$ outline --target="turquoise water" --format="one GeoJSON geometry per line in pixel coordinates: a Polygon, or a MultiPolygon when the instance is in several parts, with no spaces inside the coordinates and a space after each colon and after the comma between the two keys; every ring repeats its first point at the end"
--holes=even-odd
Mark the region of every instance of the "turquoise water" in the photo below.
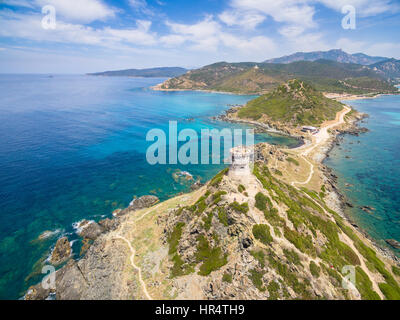
{"type": "MultiPolygon", "coordinates": [[[[329,167],[333,168],[338,176],[339,187],[354,205],[349,211],[350,216],[378,242],[385,247],[385,239],[393,238],[400,241],[400,107],[400,96],[382,96],[378,98],[352,101],[346,102],[362,112],[369,114],[370,118],[365,120],[361,125],[367,128],[371,131],[358,137],[345,135],[343,143],[338,147],[334,148],[326,162],[329,167]],[[359,208],[366,205],[376,209],[371,213],[367,213],[359,208]]],[[[396,254],[400,255],[400,250],[395,250],[396,254]]]]}
{"type": "MultiPolygon", "coordinates": [[[[223,94],[192,92],[159,92],[150,90],[149,86],[159,83],[164,79],[139,79],[78,76],[14,75],[0,75],[0,295],[0,299],[12,299],[20,297],[28,287],[41,279],[40,270],[57,238],[67,234],[71,241],[77,239],[71,224],[84,218],[97,220],[110,216],[113,210],[127,206],[134,196],[153,194],[164,200],[190,188],[190,183],[174,180],[172,175],[176,169],[189,171],[194,177],[206,181],[222,169],[223,165],[162,165],[150,166],[145,160],[145,151],[151,143],[144,141],[147,131],[154,128],[166,129],[170,120],[178,121],[178,129],[191,128],[198,132],[203,128],[248,128],[244,126],[212,121],[208,118],[229,109],[228,104],[242,104],[254,97],[223,94]],[[53,237],[43,241],[37,241],[38,236],[45,230],[58,231],[53,237]],[[184,120],[193,117],[195,121],[184,120]]],[[[279,144],[294,145],[297,141],[282,136],[256,135],[256,140],[279,144]]],[[[75,255],[79,252],[79,242],[75,242],[73,248],[75,255]]]]}

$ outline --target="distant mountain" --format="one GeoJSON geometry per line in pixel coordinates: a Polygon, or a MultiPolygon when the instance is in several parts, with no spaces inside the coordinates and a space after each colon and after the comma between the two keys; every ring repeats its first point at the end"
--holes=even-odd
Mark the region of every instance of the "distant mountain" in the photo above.
{"type": "Polygon", "coordinates": [[[393,79],[399,79],[400,77],[400,60],[398,60],[391,58],[393,59],[389,59],[370,65],[369,67],[373,70],[378,72],[385,76],[386,78],[393,79]]]}
{"type": "Polygon", "coordinates": [[[267,60],[266,59],[265,63],[281,63],[285,64],[297,61],[314,61],[322,59],[326,60],[330,60],[343,63],[351,63],[363,65],[368,65],[380,62],[389,59],[384,57],[375,57],[366,55],[362,53],[350,54],[345,52],[340,49],[334,49],[328,51],[302,52],[298,52],[294,54],[273,59],[267,60]]]}
{"type": "Polygon", "coordinates": [[[162,90],[210,90],[239,93],[261,94],[270,92],[284,82],[295,78],[312,84],[318,91],[357,94],[387,92],[397,92],[397,89],[387,82],[382,72],[376,71],[366,66],[348,63],[343,63],[327,60],[319,60],[315,61],[298,61],[286,64],[262,63],[245,62],[241,63],[234,63],[220,62],[190,71],[183,75],[168,80],[157,87],[162,90]]]}
{"type": "Polygon", "coordinates": [[[110,71],[95,73],[91,73],[87,75],[95,76],[114,76],[137,77],[176,77],[186,73],[188,70],[184,68],[176,67],[162,67],[158,68],[138,69],[131,69],[114,71],[110,71]]]}

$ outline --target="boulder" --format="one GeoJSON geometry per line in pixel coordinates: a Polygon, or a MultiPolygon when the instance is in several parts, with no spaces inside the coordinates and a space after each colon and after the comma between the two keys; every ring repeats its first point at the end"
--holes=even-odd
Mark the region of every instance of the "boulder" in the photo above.
{"type": "Polygon", "coordinates": [[[57,240],[57,242],[51,256],[50,261],[51,264],[55,265],[59,264],[67,259],[71,256],[71,252],[72,252],[70,244],[67,237],[63,237],[57,240]]]}
{"type": "Polygon", "coordinates": [[[100,221],[97,223],[107,231],[111,231],[116,229],[118,227],[119,223],[118,219],[111,219],[107,218],[105,219],[100,221]]]}
{"type": "Polygon", "coordinates": [[[387,239],[385,240],[386,242],[387,243],[393,247],[397,249],[400,249],[400,242],[396,241],[398,240],[392,239],[387,239]]]}
{"type": "Polygon", "coordinates": [[[97,223],[92,221],[92,222],[85,223],[82,227],[82,224],[81,224],[77,233],[80,236],[87,239],[94,240],[100,236],[105,230],[102,226],[97,223]]]}
{"type": "Polygon", "coordinates": [[[146,195],[139,198],[133,200],[130,204],[128,208],[131,210],[139,210],[144,208],[148,208],[159,202],[159,198],[155,196],[151,195],[146,195]]]}
{"type": "Polygon", "coordinates": [[[38,284],[29,288],[25,296],[24,295],[24,300],[31,300],[29,301],[36,300],[46,300],[49,296],[51,292],[51,290],[49,289],[44,289],[41,283],[38,284]]]}

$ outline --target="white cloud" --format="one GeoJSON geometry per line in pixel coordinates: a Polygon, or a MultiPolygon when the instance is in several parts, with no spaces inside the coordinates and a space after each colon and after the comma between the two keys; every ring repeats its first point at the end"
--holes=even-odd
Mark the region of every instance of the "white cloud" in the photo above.
{"type": "Polygon", "coordinates": [[[336,41],[336,46],[334,47],[340,48],[345,51],[349,53],[356,53],[364,51],[365,49],[368,45],[365,41],[357,41],[353,39],[343,38],[341,38],[336,41]]]}
{"type": "Polygon", "coordinates": [[[149,46],[157,43],[156,36],[152,34],[148,31],[150,31],[151,22],[149,21],[137,20],[137,29],[121,29],[105,28],[104,33],[105,37],[111,36],[114,41],[124,41],[133,44],[149,46]]]}
{"type": "Polygon", "coordinates": [[[144,13],[146,15],[153,16],[155,13],[153,9],[149,7],[149,6],[146,0],[129,0],[129,5],[134,9],[137,11],[144,13]]]}
{"type": "Polygon", "coordinates": [[[254,29],[254,28],[265,20],[265,16],[255,13],[248,12],[243,14],[233,10],[228,10],[230,11],[225,11],[217,17],[228,26],[238,26],[242,27],[246,29],[254,29]]]}
{"type": "Polygon", "coordinates": [[[64,17],[67,21],[84,23],[88,23],[92,22],[96,20],[104,20],[108,18],[114,17],[116,10],[109,7],[100,0],[81,0],[77,1],[65,0],[36,0],[36,3],[41,6],[50,5],[54,6],[56,10],[58,16],[64,17]]]}
{"type": "Polygon", "coordinates": [[[177,46],[183,44],[186,40],[187,39],[183,36],[179,35],[165,35],[167,36],[162,36],[160,39],[161,42],[167,46],[174,47],[172,46],[177,46]]]}
{"type": "Polygon", "coordinates": [[[356,14],[364,17],[369,16],[374,16],[383,13],[388,12],[392,12],[399,9],[398,4],[395,4],[395,1],[389,0],[316,0],[327,7],[339,11],[346,5],[350,5],[354,6],[356,10],[356,14]]]}
{"type": "Polygon", "coordinates": [[[322,51],[328,50],[332,49],[331,44],[326,43],[323,39],[323,34],[319,32],[314,33],[310,31],[309,33],[305,33],[298,37],[287,38],[286,48],[289,48],[288,53],[291,53],[300,51],[304,52],[317,51],[321,50],[322,51]]]}
{"type": "Polygon", "coordinates": [[[378,56],[391,57],[400,58],[399,54],[400,50],[400,43],[392,42],[374,42],[373,44],[363,41],[356,41],[352,39],[344,38],[340,38],[336,43],[336,47],[341,48],[345,51],[352,53],[356,53],[360,52],[365,53],[369,55],[378,56]]]}
{"type": "Polygon", "coordinates": [[[226,48],[232,51],[235,51],[243,56],[245,52],[248,60],[251,57],[263,58],[262,55],[269,51],[274,51],[276,48],[274,41],[267,37],[263,36],[241,36],[225,31],[219,23],[214,20],[212,16],[208,16],[203,20],[197,23],[190,25],[167,22],[173,34],[162,38],[162,41],[167,42],[188,43],[190,44],[189,48],[192,50],[201,51],[208,51],[210,52],[219,50],[220,53],[226,48]]]}
{"type": "Polygon", "coordinates": [[[129,5],[134,8],[143,8],[147,6],[147,2],[144,0],[129,0],[129,5]]]}
{"type": "Polygon", "coordinates": [[[309,5],[306,0],[301,1],[293,0],[232,0],[231,5],[233,8],[239,11],[245,10],[267,15],[271,17],[277,22],[288,23],[286,24],[303,26],[305,28],[310,28],[316,26],[315,22],[312,20],[315,13],[315,8],[309,5]]]}
{"type": "Polygon", "coordinates": [[[293,38],[305,33],[318,26],[314,19],[316,11],[315,4],[321,4],[331,9],[341,12],[343,6],[348,5],[353,5],[356,9],[356,14],[362,17],[375,15],[387,12],[393,12],[399,10],[400,6],[392,0],[231,0],[230,5],[231,9],[222,13],[219,18],[229,26],[236,25],[244,25],[250,21],[249,27],[253,28],[263,21],[261,18],[270,17],[275,21],[283,24],[278,30],[284,37],[293,38]],[[253,16],[249,15],[250,11],[253,16]]]}
{"type": "Polygon", "coordinates": [[[32,8],[34,7],[31,3],[26,0],[3,0],[2,3],[10,6],[21,7],[32,8]]]}
{"type": "Polygon", "coordinates": [[[124,29],[117,29],[108,27],[100,29],[96,29],[91,27],[78,24],[67,23],[57,20],[56,30],[46,30],[42,28],[41,21],[42,17],[39,15],[25,15],[0,12],[0,36],[11,37],[43,42],[54,42],[70,44],[75,44],[94,45],[106,47],[114,47],[122,43],[134,45],[149,46],[154,45],[157,41],[156,36],[150,30],[151,22],[139,20],[136,28],[124,29]]]}
{"type": "Polygon", "coordinates": [[[278,32],[287,38],[295,38],[301,35],[305,30],[305,28],[301,26],[298,26],[292,25],[290,26],[286,26],[279,29],[278,32]]]}

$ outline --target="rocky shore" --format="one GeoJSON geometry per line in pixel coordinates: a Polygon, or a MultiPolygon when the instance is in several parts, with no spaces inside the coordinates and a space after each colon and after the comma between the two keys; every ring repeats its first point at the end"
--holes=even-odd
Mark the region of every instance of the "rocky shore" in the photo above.
{"type": "Polygon", "coordinates": [[[53,297],[62,300],[95,299],[99,299],[103,300],[119,298],[118,287],[114,287],[121,279],[119,278],[126,267],[126,247],[121,243],[116,243],[111,246],[109,246],[106,240],[110,236],[110,232],[115,231],[123,223],[125,216],[141,209],[151,207],[160,201],[156,196],[147,195],[133,200],[129,206],[123,210],[116,210],[112,219],[103,219],[98,222],[83,220],[76,224],[77,233],[82,239],[81,259],[77,260],[72,259],[71,254],[71,247],[67,237],[63,237],[58,240],[52,252],[49,262],[55,266],[65,263],[66,264],[56,271],[54,287],[45,288],[41,283],[29,288],[24,298],[26,300],[44,300],[53,297]]]}
{"type": "Polygon", "coordinates": [[[211,119],[215,120],[222,121],[230,123],[238,123],[249,124],[255,127],[255,133],[269,133],[276,134],[284,136],[288,136],[295,139],[299,141],[298,147],[304,144],[306,137],[297,130],[287,127],[282,124],[272,122],[262,123],[257,121],[253,121],[248,119],[240,119],[234,116],[237,112],[242,106],[234,106],[227,110],[222,114],[211,119]]]}
{"type": "MultiPolygon", "coordinates": [[[[385,257],[392,260],[396,263],[400,263],[400,259],[388,248],[384,247],[376,242],[367,232],[358,226],[347,212],[349,208],[353,208],[354,206],[337,186],[337,176],[334,174],[332,169],[323,164],[324,159],[328,157],[330,152],[335,146],[339,146],[341,144],[343,135],[348,134],[358,136],[369,131],[368,129],[361,126],[361,123],[370,115],[356,112],[344,127],[331,131],[331,138],[323,148],[320,148],[320,153],[313,158],[317,158],[320,163],[320,168],[324,175],[326,183],[331,187],[330,203],[329,204],[332,209],[336,211],[355,228],[367,239],[368,239],[377,251],[385,257]]],[[[364,206],[365,211],[369,211],[368,206],[364,206]]],[[[386,241],[390,245],[394,243],[386,241]]],[[[392,247],[396,248],[393,244],[392,247]]]]}
{"type": "MultiPolygon", "coordinates": [[[[67,237],[58,240],[52,255],[52,263],[67,263],[56,272],[55,285],[47,289],[40,283],[30,288],[24,298],[28,300],[42,300],[51,297],[62,300],[91,299],[111,300],[116,299],[147,299],[151,298],[147,291],[150,287],[153,293],[161,290],[164,282],[168,282],[159,297],[198,299],[208,298],[213,299],[240,297],[244,299],[267,299],[268,295],[256,289],[248,277],[249,265],[254,269],[258,268],[257,260],[246,251],[255,242],[246,230],[264,217],[255,215],[253,199],[259,190],[259,183],[253,176],[248,182],[240,181],[246,185],[245,192],[238,191],[237,182],[231,183],[231,178],[223,176],[223,182],[219,187],[212,190],[215,194],[206,201],[202,198],[205,190],[200,183],[194,187],[195,191],[190,194],[180,196],[162,203],[154,196],[144,196],[133,200],[127,208],[114,211],[112,219],[105,219],[98,222],[83,220],[76,225],[77,232],[82,239],[83,244],[81,254],[82,258],[78,260],[71,259],[71,249],[67,237]],[[221,240],[224,250],[232,246],[230,261],[231,265],[223,273],[218,271],[210,278],[202,277],[197,274],[187,275],[174,279],[168,277],[172,267],[168,261],[168,244],[175,229],[177,220],[193,227],[188,228],[179,247],[183,261],[194,259],[197,240],[203,226],[191,219],[193,210],[202,210],[213,205],[224,202],[229,208],[226,227],[215,219],[207,220],[208,215],[202,219],[204,226],[211,223],[215,231],[209,241],[215,245],[221,240]],[[140,231],[136,224],[152,211],[143,209],[151,207],[153,211],[162,206],[154,220],[141,224],[140,231]],[[152,274],[151,280],[142,278],[141,271],[135,261],[139,257],[141,266],[148,274],[152,274]],[[234,286],[220,279],[227,273],[235,275],[234,286]],[[253,213],[249,216],[243,214],[242,210],[250,210],[239,206],[247,200],[253,213]],[[225,244],[225,239],[239,239],[239,247],[233,242],[225,244]],[[141,251],[142,246],[153,248],[151,252],[141,251]],[[135,248],[130,244],[135,238],[135,248]]],[[[327,143],[316,149],[312,156],[322,173],[323,183],[326,187],[326,203],[331,209],[336,211],[349,222],[354,229],[372,244],[385,257],[400,262],[389,249],[378,247],[346,214],[346,207],[352,206],[337,188],[337,178],[331,169],[322,164],[323,159],[327,156],[334,145],[340,143],[340,136],[348,133],[357,135],[366,131],[358,125],[365,115],[354,113],[349,121],[338,129],[330,130],[330,137],[327,143]]],[[[289,156],[284,150],[270,145],[268,154],[258,144],[255,149],[257,161],[266,162],[272,154],[278,162],[288,162],[289,156]]],[[[323,297],[327,287],[331,289],[331,298],[339,297],[328,282],[319,288],[320,281],[314,285],[314,293],[319,297],[323,297]]],[[[399,244],[390,240],[392,246],[399,244]]],[[[282,250],[281,243],[276,249],[282,250]]],[[[267,272],[265,277],[273,277],[267,272]]],[[[280,232],[274,229],[273,234],[280,232]]],[[[178,258],[175,264],[181,263],[178,258]]],[[[214,178],[210,185],[215,184],[214,178]]],[[[295,298],[295,293],[289,292],[295,298]]],[[[300,149],[309,145],[305,144],[300,149]]],[[[298,270],[292,265],[293,270],[298,270]]]]}

